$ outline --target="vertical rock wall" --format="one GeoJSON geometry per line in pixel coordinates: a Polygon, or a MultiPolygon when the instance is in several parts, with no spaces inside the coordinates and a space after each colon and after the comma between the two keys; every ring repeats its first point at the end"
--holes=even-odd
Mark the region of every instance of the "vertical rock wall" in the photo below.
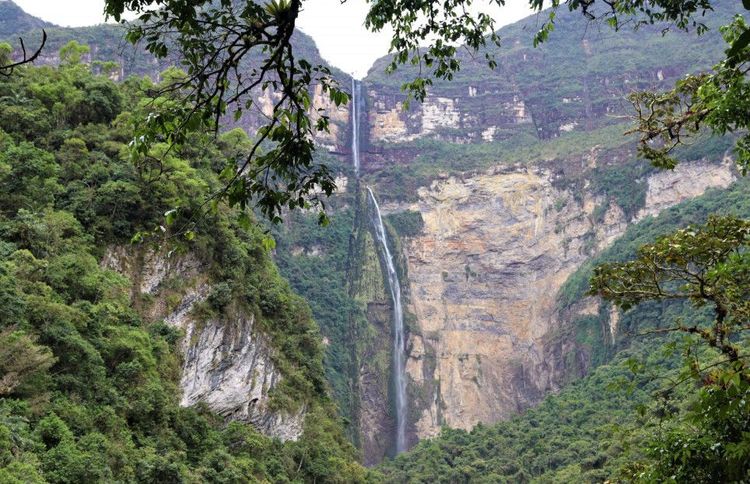
{"type": "MultiPolygon", "coordinates": [[[[560,329],[556,295],[563,284],[584,262],[623,233],[629,222],[616,205],[611,205],[600,221],[595,222],[593,211],[603,201],[585,192],[582,196],[554,187],[551,173],[543,168],[517,166],[492,170],[480,175],[440,180],[419,191],[419,202],[406,206],[394,205],[385,209],[421,211],[424,222],[423,233],[404,244],[408,262],[408,289],[416,326],[409,345],[411,353],[407,368],[413,384],[415,403],[420,389],[430,382],[429,394],[412,425],[412,431],[421,438],[437,434],[441,425],[469,429],[479,422],[490,423],[510,417],[540,400],[546,392],[557,390],[562,383],[563,368],[562,353],[555,358],[545,346],[551,334],[560,329]],[[433,353],[435,362],[425,357],[433,353]]],[[[671,188],[658,191],[659,210],[701,193],[710,187],[725,187],[735,178],[730,164],[689,163],[667,177],[660,172],[648,180],[649,188],[666,184],[671,188]]]]}
{"type": "Polygon", "coordinates": [[[205,276],[206,269],[200,261],[190,255],[178,255],[141,249],[111,248],[101,262],[104,266],[127,275],[133,282],[132,299],[146,317],[154,321],[161,320],[183,331],[182,347],[183,363],[180,385],[182,393],[181,404],[187,406],[204,403],[214,411],[230,420],[249,422],[264,434],[284,440],[296,440],[302,433],[306,411],[303,404],[295,411],[274,410],[270,404],[272,391],[280,382],[282,377],[273,360],[273,350],[267,337],[255,327],[255,317],[232,304],[220,317],[205,318],[195,309],[210,295],[211,285],[205,276]]]}

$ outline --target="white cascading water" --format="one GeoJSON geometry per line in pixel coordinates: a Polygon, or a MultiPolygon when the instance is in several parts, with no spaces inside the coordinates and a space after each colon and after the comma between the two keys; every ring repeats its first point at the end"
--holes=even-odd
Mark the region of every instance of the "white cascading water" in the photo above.
{"type": "Polygon", "coordinates": [[[360,102],[361,96],[361,83],[352,76],[352,97],[351,101],[352,109],[352,150],[353,164],[355,172],[355,176],[359,178],[360,162],[360,155],[359,140],[360,136],[359,131],[360,102]]]}
{"type": "Polygon", "coordinates": [[[373,220],[379,245],[382,249],[382,254],[387,266],[389,286],[393,303],[394,317],[393,358],[393,380],[395,392],[396,428],[396,454],[406,450],[406,415],[407,411],[406,398],[406,385],[404,359],[405,348],[404,343],[404,334],[403,313],[401,299],[400,284],[391,253],[388,246],[386,234],[378,203],[371,189],[367,187],[374,212],[373,220]]]}
{"type": "MultiPolygon", "coordinates": [[[[394,314],[393,361],[393,379],[395,394],[396,427],[395,450],[397,454],[406,450],[406,386],[404,356],[405,352],[404,337],[403,311],[401,301],[401,295],[400,284],[391,253],[388,246],[386,234],[379,206],[372,190],[367,187],[371,204],[374,212],[371,218],[382,254],[387,266],[390,294],[392,298],[394,314]]],[[[352,77],[352,156],[355,175],[358,179],[360,170],[360,149],[359,144],[360,132],[359,128],[361,100],[361,83],[352,77]]]]}

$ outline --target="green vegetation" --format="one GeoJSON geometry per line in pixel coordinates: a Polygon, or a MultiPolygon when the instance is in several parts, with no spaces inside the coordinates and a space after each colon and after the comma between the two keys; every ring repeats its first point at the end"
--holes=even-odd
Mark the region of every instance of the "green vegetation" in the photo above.
{"type": "Polygon", "coordinates": [[[625,310],[647,301],[685,301],[694,309],[706,309],[705,321],[664,321],[656,331],[686,335],[683,349],[684,364],[678,382],[662,392],[660,399],[669,406],[682,401],[669,393],[679,384],[694,385],[697,391],[687,398],[689,405],[686,410],[669,410],[664,427],[653,437],[645,449],[648,459],[627,465],[633,478],[644,481],[739,482],[750,473],[750,367],[746,362],[750,311],[750,221],[728,216],[712,215],[705,224],[688,226],[639,248],[635,258],[627,262],[602,264],[597,267],[591,280],[591,291],[625,310]]]}
{"type": "Polygon", "coordinates": [[[7,39],[15,36],[16,34],[29,31],[33,29],[48,28],[52,25],[28,14],[25,12],[13,2],[0,2],[0,39],[7,39]]]}
{"type": "MultiPolygon", "coordinates": [[[[203,10],[176,0],[130,1],[143,17],[130,31],[129,40],[144,39],[148,51],[167,63],[169,52],[179,48],[189,72],[165,71],[162,84],[131,78],[119,87],[108,80],[121,74],[112,62],[81,63],[93,55],[65,29],[52,29],[51,42],[61,42],[60,69],[21,70],[11,79],[0,77],[0,384],[0,480],[4,482],[350,482],[381,477],[360,468],[327,396],[327,379],[344,416],[357,419],[359,362],[368,327],[359,303],[352,264],[373,254],[353,254],[369,241],[359,232],[366,217],[342,203],[326,231],[315,224],[328,218],[293,212],[288,227],[278,228],[277,262],[296,290],[314,302],[311,307],[293,293],[268,256],[273,242],[247,214],[216,204],[211,211],[203,202],[217,192],[242,209],[256,202],[274,222],[283,210],[316,206],[320,192],[332,192],[331,159],[312,157],[314,131],[326,130],[328,118],[310,119],[311,85],[317,81],[336,106],[348,100],[329,70],[292,56],[294,22],[301,2],[248,3],[242,12],[230,1],[203,10]],[[238,310],[253,316],[274,347],[272,359],[284,378],[273,390],[272,409],[283,411],[308,410],[303,434],[297,442],[280,443],[241,423],[228,424],[207,408],[178,406],[179,331],[149,316],[153,300],[133,292],[135,281],[99,265],[108,248],[129,244],[139,253],[158,245],[177,255],[190,253],[200,260],[212,290],[194,317],[227,319],[238,310]],[[241,120],[246,99],[226,97],[231,82],[245,95],[253,90],[231,71],[245,55],[259,63],[246,82],[260,84],[268,73],[283,98],[253,140],[239,130],[226,133],[215,143],[206,135],[230,111],[241,120]],[[313,316],[319,319],[329,344],[323,348],[313,316]],[[162,29],[177,29],[178,35],[166,43],[162,29]],[[211,41],[223,28],[225,44],[211,41]]],[[[685,268],[686,277],[668,280],[667,289],[691,288],[691,267],[701,266],[698,288],[670,303],[659,286],[655,297],[642,297],[639,284],[661,277],[648,263],[602,266],[598,282],[621,282],[620,292],[636,287],[636,296],[600,289],[599,293],[626,308],[643,301],[619,320],[620,331],[629,335],[644,330],[690,333],[687,338],[620,338],[609,343],[610,306],[574,321],[569,366],[597,367],[592,374],[515,420],[466,432],[451,430],[382,466],[385,480],[424,482],[587,482],[607,479],[700,481],[739,480],[747,475],[750,377],[741,352],[747,345],[734,330],[747,323],[747,224],[698,227],[637,250],[645,242],[716,211],[748,217],[748,184],[744,180],[723,194],[713,193],[632,228],[618,244],[575,274],[561,292],[560,310],[570,309],[585,296],[594,265],[654,254],[669,275],[685,268]]],[[[675,42],[666,37],[644,44],[637,35],[586,39],[582,51],[555,47],[536,52],[516,44],[500,52],[502,70],[489,81],[495,90],[470,102],[482,104],[520,88],[535,122],[499,133],[502,140],[481,145],[457,145],[434,139],[383,147],[415,157],[409,167],[396,163],[371,178],[393,199],[410,200],[433,179],[533,160],[552,170],[560,159],[581,159],[581,171],[561,177],[574,194],[584,186],[605,199],[593,216],[599,221],[614,202],[631,218],[645,203],[647,166],[632,158],[623,125],[609,117],[622,91],[651,85],[663,76],[657,52],[669,51],[675,42]],[[559,133],[560,121],[587,119],[583,132],[559,133]],[[595,145],[600,159],[586,159],[595,145]]],[[[658,110],[639,127],[647,136],[640,152],[665,168],[675,163],[649,144],[663,135],[670,156],[675,129],[705,123],[715,132],[739,131],[738,153],[747,166],[747,59],[750,30],[740,18],[725,32],[730,48],[716,75],[688,78],[664,99],[641,94],[633,103],[658,110]]],[[[483,46],[491,20],[456,14],[439,23],[441,5],[427,0],[420,9],[433,14],[424,29],[414,29],[413,3],[395,0],[375,3],[367,20],[372,28],[395,24],[395,66],[413,60],[430,66],[435,77],[476,83],[480,62],[456,58],[455,40],[462,38],[475,50],[483,46]],[[414,47],[429,34],[449,35],[450,44],[431,44],[423,57],[414,57],[414,47]]],[[[722,57],[720,42],[701,50],[691,38],[674,69],[688,73],[722,57]]],[[[417,236],[425,225],[418,212],[389,215],[389,231],[397,254],[400,238],[417,236]]],[[[631,6],[653,20],[652,4],[668,11],[654,20],[681,21],[685,10],[669,11],[680,2],[616,2],[612,15],[632,13],[631,6]]],[[[581,30],[573,15],[561,15],[555,24],[557,42],[578,46],[581,30]]],[[[687,149],[688,157],[714,156],[728,147],[717,138],[687,149]]],[[[420,98],[432,82],[407,71],[401,82],[420,98]]],[[[99,51],[109,56],[122,30],[105,26],[87,32],[111,40],[99,51]]],[[[151,71],[150,60],[137,55],[130,71],[151,71]]],[[[715,28],[730,12],[725,3],[709,24],[715,28]]],[[[526,22],[505,31],[511,40],[525,34],[526,22]]],[[[111,0],[107,10],[118,17],[127,2],[111,0]]],[[[0,69],[11,58],[9,45],[0,44],[0,69]]],[[[441,8],[458,12],[464,0],[449,0],[441,8]]],[[[387,355],[379,352],[374,363],[385,374],[387,355]]],[[[546,40],[551,24],[544,24],[534,40],[546,40]]],[[[585,10],[594,2],[569,1],[567,5],[585,10]]],[[[177,306],[180,296],[169,293],[164,304],[177,306]]],[[[436,133],[448,139],[459,131],[446,129],[436,133]]],[[[9,23],[0,13],[0,38],[9,23]]],[[[478,275],[465,265],[466,281],[478,275]]]]}
{"type": "Polygon", "coordinates": [[[634,257],[638,248],[644,244],[653,242],[657,237],[693,223],[704,223],[710,214],[718,213],[740,217],[750,217],[750,181],[743,177],[726,190],[710,190],[701,197],[687,201],[665,211],[656,217],[649,217],[631,227],[609,248],[590,260],[568,279],[560,292],[559,304],[562,309],[566,309],[584,297],[589,288],[589,280],[593,272],[593,267],[606,262],[621,262],[634,257]]]}
{"type": "Polygon", "coordinates": [[[477,425],[471,432],[445,428],[439,437],[421,442],[412,451],[380,465],[387,482],[440,483],[465,482],[507,483],[540,482],[601,482],[612,476],[617,469],[638,454],[637,439],[632,433],[647,420],[638,416],[638,406],[647,405],[657,384],[643,376],[634,377],[624,364],[631,358],[645,359],[650,366],[658,367],[666,374],[676,365],[675,358],[658,352],[659,343],[651,341],[635,344],[632,348],[619,354],[610,364],[599,367],[588,377],[568,385],[558,395],[550,396],[537,407],[514,419],[494,425],[477,425]],[[613,389],[613,383],[622,383],[622,389],[613,389]]]}
{"type": "Polygon", "coordinates": [[[351,385],[357,370],[355,349],[360,343],[356,337],[358,327],[365,323],[359,305],[351,298],[349,283],[350,265],[355,263],[350,252],[350,236],[354,222],[354,215],[350,207],[330,214],[331,223],[326,227],[319,226],[316,216],[300,213],[291,214],[284,224],[274,228],[278,240],[275,259],[281,272],[289,281],[294,290],[309,301],[315,319],[321,326],[321,331],[327,340],[325,361],[326,375],[342,414],[351,419],[355,403],[351,385]]]}
{"type": "Polygon", "coordinates": [[[140,93],[154,87],[149,80],[131,79],[118,86],[77,61],[85,49],[74,43],[67,45],[63,67],[23,69],[0,81],[0,280],[0,482],[252,482],[358,481],[366,477],[328,399],[319,334],[307,304],[290,290],[268,255],[268,237],[247,217],[221,206],[207,212],[202,202],[220,183],[216,174],[248,141],[242,133],[229,132],[217,142],[196,135],[182,149],[169,151],[157,142],[148,153],[132,161],[127,145],[132,140],[132,123],[147,107],[140,93]],[[131,238],[139,242],[130,249],[137,253],[159,244],[175,254],[191,253],[201,261],[214,288],[204,309],[212,315],[238,308],[252,315],[272,342],[274,362],[284,376],[271,403],[277,408],[296,408],[304,404],[308,410],[303,435],[298,441],[285,443],[263,436],[248,424],[229,423],[203,407],[179,407],[180,331],[148,316],[148,299],[130,299],[133,283],[126,276],[101,267],[99,261],[108,248],[129,245],[131,238]]]}
{"type": "Polygon", "coordinates": [[[370,176],[385,200],[416,200],[417,190],[442,175],[465,176],[473,172],[480,172],[499,165],[526,165],[532,163],[553,165],[558,161],[587,155],[594,146],[606,153],[610,151],[619,151],[633,143],[632,137],[623,136],[626,124],[616,124],[591,131],[566,133],[557,138],[546,140],[540,140],[529,130],[522,131],[507,139],[490,143],[472,144],[458,144],[431,138],[423,138],[410,142],[386,145],[385,148],[396,152],[402,151],[415,154],[408,164],[392,163],[370,176]]]}
{"type": "Polygon", "coordinates": [[[415,237],[421,234],[424,227],[424,222],[421,213],[417,211],[408,210],[391,214],[386,216],[387,222],[395,230],[399,237],[415,237]]]}

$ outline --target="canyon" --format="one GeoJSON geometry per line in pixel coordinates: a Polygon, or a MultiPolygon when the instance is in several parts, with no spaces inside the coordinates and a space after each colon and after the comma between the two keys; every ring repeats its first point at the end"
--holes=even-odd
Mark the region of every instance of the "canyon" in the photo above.
{"type": "MultiPolygon", "coordinates": [[[[361,84],[336,71],[338,80],[358,93],[353,104],[336,108],[317,90],[310,113],[321,109],[331,117],[331,130],[316,138],[320,153],[338,170],[339,192],[331,201],[332,224],[346,224],[337,236],[321,236],[304,223],[291,224],[281,233],[276,258],[312,264],[331,256],[347,269],[317,273],[344,280],[346,307],[332,308],[345,314],[349,325],[342,330],[324,310],[315,315],[329,353],[327,370],[344,380],[348,400],[339,409],[352,422],[350,434],[362,450],[365,464],[374,464],[440,432],[443,426],[466,429],[511,418],[592,369],[591,355],[568,333],[575,317],[607,310],[608,324],[598,336],[600,345],[612,345],[618,339],[618,314],[590,297],[564,309],[559,294],[568,279],[590,259],[612,245],[627,228],[681,202],[731,185],[738,175],[724,143],[693,154],[673,171],[659,172],[638,159],[634,139],[621,135],[628,129],[626,94],[637,88],[664,88],[720,55],[720,49],[683,49],[687,54],[676,59],[667,53],[685,38],[661,35],[658,29],[580,36],[582,19],[568,15],[560,18],[551,44],[537,48],[531,47],[532,18],[501,30],[504,45],[498,53],[498,68],[492,71],[466,56],[464,71],[451,83],[435,83],[425,101],[406,107],[398,84],[414,71],[385,76],[381,59],[361,84]],[[394,345],[394,312],[401,312],[405,339],[394,345]],[[339,352],[349,354],[347,365],[330,363],[339,352]],[[627,59],[635,49],[643,49],[638,63],[627,59]],[[404,361],[394,357],[395,348],[405,348],[404,361]],[[403,364],[406,382],[393,377],[403,364]],[[284,246],[285,236],[300,242],[284,246]],[[380,224],[371,223],[375,207],[380,224]],[[404,216],[415,222],[405,229],[404,216]]],[[[101,263],[135,280],[134,300],[147,296],[156,301],[148,316],[182,329],[181,405],[204,403],[226,419],[250,422],[268,436],[294,441],[301,434],[306,414],[304,403],[291,412],[272,408],[270,395],[284,377],[274,363],[272,339],[255,325],[254,315],[237,311],[228,317],[198,321],[190,315],[212,290],[203,267],[189,256],[171,258],[159,253],[133,253],[113,247],[101,263]],[[167,287],[173,278],[187,281],[176,293],[167,287]]],[[[115,53],[93,39],[91,59],[121,59],[119,80],[133,74],[158,76],[158,64],[115,53]]],[[[294,287],[316,307],[333,304],[300,283],[294,287]]],[[[246,114],[238,124],[251,134],[259,127],[260,117],[246,114]]],[[[273,105],[273,93],[256,92],[260,110],[273,105]]],[[[51,35],[53,47],[76,33],[62,28],[51,35]]],[[[279,263],[282,274],[295,284],[301,275],[279,263]]],[[[309,37],[299,36],[313,58],[320,59],[309,37]]],[[[100,36],[110,37],[119,31],[107,25],[100,36]]],[[[52,54],[44,62],[59,62],[52,54]]]]}

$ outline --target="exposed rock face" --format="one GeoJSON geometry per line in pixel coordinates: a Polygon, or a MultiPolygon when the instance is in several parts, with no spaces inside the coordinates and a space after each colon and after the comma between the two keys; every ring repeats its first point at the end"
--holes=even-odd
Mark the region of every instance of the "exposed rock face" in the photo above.
{"type": "MultiPolygon", "coordinates": [[[[447,178],[419,191],[419,201],[407,207],[389,207],[393,210],[410,209],[422,212],[424,232],[404,245],[407,258],[411,312],[416,315],[419,335],[413,335],[408,346],[411,354],[406,367],[415,387],[424,388],[426,382],[439,381],[411,429],[421,438],[436,434],[441,425],[469,429],[479,422],[488,423],[506,419],[540,400],[545,393],[559,388],[558,362],[546,360],[545,340],[558,326],[555,296],[564,282],[587,258],[608,245],[628,227],[622,211],[613,205],[600,222],[594,222],[592,214],[599,201],[587,194],[579,202],[571,193],[553,187],[551,173],[541,168],[509,167],[462,179],[447,178]],[[433,365],[425,355],[431,353],[437,358],[433,365]]],[[[733,179],[731,166],[694,163],[672,173],[655,175],[649,182],[650,196],[659,210],[702,193],[707,187],[726,187],[733,179]],[[699,187],[695,189],[695,176],[702,178],[699,187]]],[[[596,305],[588,304],[582,311],[596,311],[596,305]]],[[[611,323],[616,329],[616,314],[611,323]]]]}
{"type": "MultiPolygon", "coordinates": [[[[468,172],[472,163],[437,157],[473,151],[453,149],[446,143],[477,144],[517,139],[539,141],[564,136],[573,141],[576,132],[605,133],[617,115],[631,114],[631,107],[624,97],[635,89],[664,89],[704,60],[677,59],[664,48],[635,63],[616,60],[623,53],[663,38],[656,29],[591,42],[580,35],[587,30],[578,17],[560,14],[552,41],[539,48],[532,48],[528,33],[538,28],[533,17],[501,31],[505,46],[497,52],[498,67],[492,72],[472,60],[463,59],[462,73],[449,83],[433,83],[423,104],[412,102],[408,110],[402,104],[405,97],[392,80],[377,73],[386,63],[377,64],[366,81],[368,97],[368,134],[361,172],[377,181],[392,175],[389,188],[397,185],[412,163],[438,181],[418,190],[417,202],[382,204],[384,212],[416,211],[421,213],[425,227],[420,235],[401,242],[408,281],[401,281],[414,321],[408,344],[407,372],[410,378],[411,436],[422,438],[436,434],[443,425],[468,429],[480,422],[490,423],[513,416],[564,385],[572,367],[577,375],[585,374],[590,363],[580,351],[557,307],[558,292],[565,281],[591,256],[611,245],[630,224],[714,187],[727,187],[735,178],[730,163],[683,163],[674,171],[657,173],[647,180],[645,208],[636,213],[594,193],[602,179],[592,175],[631,161],[636,154],[630,141],[598,147],[582,135],[577,155],[558,154],[529,160],[523,165],[468,172]],[[431,155],[445,172],[425,166],[431,155]]],[[[594,301],[586,301],[578,313],[593,315],[603,309],[594,301]]],[[[609,325],[602,334],[615,336],[619,313],[609,313],[609,325]]],[[[694,40],[683,36],[678,42],[687,45],[694,40]]],[[[623,184],[636,184],[642,180],[622,179],[623,184]]],[[[618,183],[616,175],[606,181],[610,186],[618,183]]],[[[496,143],[498,151],[514,144],[496,143]]]]}
{"type": "Polygon", "coordinates": [[[282,376],[273,362],[273,350],[266,336],[254,327],[254,316],[239,309],[227,309],[221,317],[205,319],[195,316],[196,305],[206,300],[211,292],[211,286],[203,274],[201,263],[189,254],[177,256],[154,251],[133,251],[118,248],[108,251],[101,264],[129,276],[134,284],[133,291],[134,301],[140,300],[144,294],[150,296],[154,303],[140,310],[153,320],[161,320],[184,331],[182,349],[184,358],[180,385],[182,392],[181,405],[188,406],[202,402],[227,419],[249,422],[264,434],[284,440],[296,440],[301,435],[306,412],[304,406],[292,413],[269,409],[270,393],[281,380],[282,376]],[[171,308],[168,301],[178,301],[171,308]]]}
{"type": "Polygon", "coordinates": [[[181,404],[186,407],[202,402],[227,419],[249,422],[264,433],[282,440],[295,440],[302,434],[304,419],[304,407],[291,416],[268,409],[269,393],[281,380],[281,375],[273,364],[270,344],[263,334],[254,330],[254,317],[240,312],[230,320],[216,319],[200,322],[189,316],[193,306],[207,297],[210,288],[202,285],[186,294],[179,307],[165,318],[165,322],[185,330],[183,345],[184,362],[181,380],[182,395],[181,404]]]}
{"type": "Polygon", "coordinates": [[[433,136],[461,143],[483,141],[493,141],[504,128],[531,123],[532,121],[519,91],[508,93],[502,91],[491,83],[482,83],[476,86],[470,85],[467,90],[452,90],[446,95],[429,96],[423,103],[418,103],[408,110],[403,107],[404,94],[393,92],[383,86],[375,86],[368,91],[371,107],[369,111],[368,122],[370,126],[370,143],[411,141],[422,137],[433,136]]]}
{"type": "MultiPolygon", "coordinates": [[[[311,105],[307,112],[313,125],[323,114],[329,118],[329,124],[328,131],[315,131],[315,142],[321,148],[328,151],[340,150],[344,146],[348,133],[348,125],[350,118],[350,105],[336,106],[324,92],[321,84],[315,84],[311,93],[311,105]]],[[[274,107],[282,97],[281,93],[266,90],[254,92],[257,105],[262,116],[252,110],[243,115],[238,124],[244,128],[251,136],[262,126],[266,124],[268,120],[272,115],[274,107]]],[[[228,119],[227,124],[234,122],[228,119]]]]}
{"type": "Polygon", "coordinates": [[[726,158],[723,166],[719,166],[705,162],[679,164],[674,170],[660,172],[649,178],[645,207],[636,214],[636,222],[648,216],[656,215],[662,210],[682,201],[701,195],[710,187],[723,187],[728,185],[737,178],[731,169],[727,169],[732,163],[730,159],[726,158]]]}

